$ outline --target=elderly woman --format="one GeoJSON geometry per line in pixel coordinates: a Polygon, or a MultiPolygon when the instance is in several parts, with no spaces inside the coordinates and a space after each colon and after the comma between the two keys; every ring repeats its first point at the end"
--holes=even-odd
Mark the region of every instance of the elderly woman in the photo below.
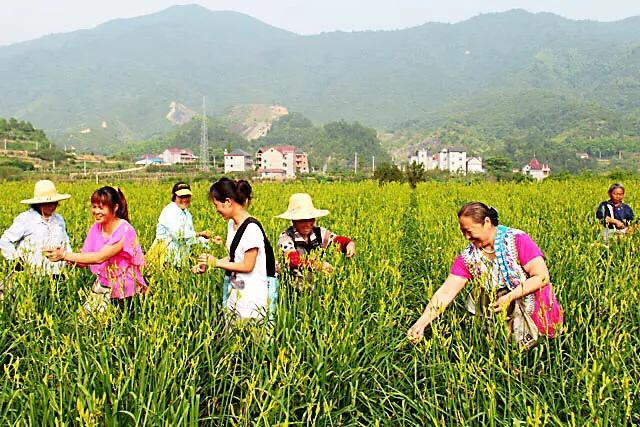
{"type": "Polygon", "coordinates": [[[206,231],[196,233],[193,222],[192,216],[188,209],[191,205],[192,193],[190,186],[184,182],[177,182],[172,189],[172,193],[171,202],[165,206],[160,215],[156,228],[156,237],[153,245],[165,244],[166,252],[166,256],[165,260],[176,266],[180,266],[188,259],[191,250],[191,246],[197,243],[199,236],[204,244],[210,236],[206,231]]]}
{"type": "Polygon", "coordinates": [[[332,271],[332,266],[325,262],[317,262],[312,255],[317,249],[325,249],[335,242],[348,258],[355,256],[355,242],[347,237],[337,235],[325,228],[316,226],[316,218],[328,215],[330,211],[316,209],[309,194],[303,193],[295,193],[290,198],[287,211],[277,217],[283,219],[291,220],[293,225],[281,233],[278,243],[286,258],[292,272],[299,278],[303,278],[302,269],[312,270],[317,269],[327,272],[332,271]]]}
{"type": "Polygon", "coordinates": [[[621,235],[626,233],[630,224],[634,219],[634,214],[632,209],[626,204],[622,202],[625,194],[624,186],[617,183],[613,183],[608,190],[609,200],[601,202],[596,211],[596,218],[601,220],[604,226],[603,235],[604,239],[606,240],[615,235],[621,235]]]}
{"type": "Polygon", "coordinates": [[[0,237],[0,249],[5,259],[19,262],[39,274],[51,274],[56,275],[60,274],[65,264],[64,262],[50,262],[43,254],[44,250],[56,247],[61,247],[70,252],[71,248],[63,217],[55,212],[61,200],[70,199],[71,195],[58,193],[53,182],[46,180],[41,180],[35,184],[33,198],[21,201],[22,204],[30,205],[30,209],[18,215],[14,220],[12,224],[0,237]]]}
{"type": "MultiPolygon", "coordinates": [[[[479,202],[472,202],[463,206],[458,213],[460,230],[470,243],[455,260],[448,277],[440,288],[433,295],[423,314],[408,331],[409,339],[414,343],[423,337],[425,328],[435,320],[471,280],[481,286],[480,304],[484,301],[488,309],[498,312],[506,310],[511,320],[509,324],[515,341],[529,347],[534,344],[538,335],[547,335],[552,337],[557,333],[562,322],[562,312],[549,282],[549,274],[542,252],[530,237],[524,232],[499,224],[497,211],[479,202]]],[[[467,309],[474,314],[479,307],[472,300],[467,303],[467,309]]]]}

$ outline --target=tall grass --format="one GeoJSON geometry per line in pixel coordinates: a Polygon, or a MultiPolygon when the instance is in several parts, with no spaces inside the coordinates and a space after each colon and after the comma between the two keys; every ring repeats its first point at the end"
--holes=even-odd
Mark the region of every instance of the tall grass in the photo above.
{"type": "MultiPolygon", "coordinates": [[[[87,270],[72,270],[62,283],[19,273],[0,310],[0,420],[3,425],[447,425],[603,425],[640,423],[639,294],[638,237],[606,247],[591,244],[598,239],[599,227],[591,217],[608,184],[602,180],[532,185],[493,184],[473,185],[421,184],[415,192],[396,184],[379,187],[374,183],[257,185],[251,212],[262,221],[273,244],[288,223],[272,217],[285,210],[289,194],[299,191],[311,192],[316,206],[332,210],[319,224],[356,239],[358,255],[350,260],[331,250],[324,257],[337,268],[332,276],[317,278],[313,291],[294,292],[284,278],[276,324],[271,336],[259,339],[251,327],[225,332],[220,306],[222,277],[219,271],[196,277],[183,270],[146,271],[151,292],[135,302],[133,317],[112,311],[100,319],[86,319],[78,313],[82,295],[92,282],[87,270]],[[544,251],[558,297],[565,310],[566,330],[557,340],[543,340],[535,349],[525,354],[509,342],[500,323],[482,322],[465,315],[461,296],[433,326],[422,343],[413,347],[406,339],[406,331],[447,274],[454,256],[465,246],[454,216],[461,203],[479,199],[497,207],[505,224],[528,231],[544,251]]],[[[153,188],[140,184],[123,185],[143,248],[150,247],[158,214],[167,201],[170,185],[153,188]]],[[[65,218],[75,248],[79,248],[92,221],[87,207],[93,185],[83,184],[61,189],[75,196],[58,209],[65,218]]],[[[192,212],[198,229],[208,228],[223,236],[226,228],[206,199],[206,185],[196,185],[192,212]]],[[[22,208],[15,201],[29,196],[31,183],[5,183],[5,194],[16,195],[0,207],[0,225],[4,230],[22,208]]],[[[626,183],[631,206],[640,183],[626,183]]]]}

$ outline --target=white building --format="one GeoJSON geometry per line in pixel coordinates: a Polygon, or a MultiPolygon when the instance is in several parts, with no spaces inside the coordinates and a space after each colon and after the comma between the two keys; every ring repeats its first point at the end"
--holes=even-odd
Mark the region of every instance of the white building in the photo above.
{"type": "Polygon", "coordinates": [[[447,170],[451,173],[466,173],[466,152],[465,150],[453,148],[454,149],[445,149],[440,150],[439,157],[439,168],[442,170],[447,170]]]}
{"type": "Polygon", "coordinates": [[[549,176],[550,172],[550,167],[546,164],[541,164],[535,157],[526,165],[522,169],[523,174],[532,176],[535,180],[541,181],[549,176]]]}
{"type": "Polygon", "coordinates": [[[466,170],[467,173],[483,173],[485,172],[482,165],[482,158],[480,157],[471,157],[467,159],[466,170]]]}
{"type": "Polygon", "coordinates": [[[162,160],[164,164],[172,165],[173,164],[186,164],[193,163],[197,161],[197,157],[190,150],[175,148],[169,148],[164,150],[162,154],[159,156],[162,160]]]}
{"type": "Polygon", "coordinates": [[[295,178],[297,173],[309,173],[308,159],[306,153],[296,152],[296,148],[292,146],[274,146],[276,147],[262,148],[256,153],[256,164],[259,172],[262,178],[277,178],[281,179],[288,178],[295,178]]]}
{"type": "Polygon", "coordinates": [[[243,172],[247,171],[251,171],[254,169],[252,156],[248,153],[242,150],[234,150],[229,154],[225,148],[224,155],[224,173],[243,172]]]}
{"type": "Polygon", "coordinates": [[[482,165],[482,157],[474,157],[467,159],[467,154],[465,150],[456,148],[449,149],[445,148],[433,155],[429,155],[428,151],[424,149],[417,150],[414,154],[409,157],[409,163],[421,164],[425,170],[432,170],[437,169],[454,173],[473,173],[484,172],[482,165]]]}

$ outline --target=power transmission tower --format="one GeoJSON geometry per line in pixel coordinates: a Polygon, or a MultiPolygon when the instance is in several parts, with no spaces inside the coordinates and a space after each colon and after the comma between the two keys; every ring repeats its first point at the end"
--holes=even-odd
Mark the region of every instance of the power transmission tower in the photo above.
{"type": "Polygon", "coordinates": [[[209,153],[207,127],[206,106],[205,102],[205,98],[203,95],[203,101],[202,108],[203,112],[202,116],[201,139],[201,167],[203,171],[209,171],[209,153]]]}

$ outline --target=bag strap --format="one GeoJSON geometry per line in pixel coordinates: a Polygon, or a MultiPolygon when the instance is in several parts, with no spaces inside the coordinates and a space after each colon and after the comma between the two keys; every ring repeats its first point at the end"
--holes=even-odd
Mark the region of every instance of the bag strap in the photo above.
{"type": "MultiPolygon", "coordinates": [[[[276,270],[275,257],[273,249],[260,222],[255,217],[248,217],[240,226],[237,231],[231,244],[229,251],[229,258],[230,262],[234,262],[235,252],[248,225],[252,223],[257,225],[261,231],[263,235],[265,248],[267,276],[272,277],[276,277],[276,270]]],[[[229,271],[226,275],[230,275],[229,271]]]]}

